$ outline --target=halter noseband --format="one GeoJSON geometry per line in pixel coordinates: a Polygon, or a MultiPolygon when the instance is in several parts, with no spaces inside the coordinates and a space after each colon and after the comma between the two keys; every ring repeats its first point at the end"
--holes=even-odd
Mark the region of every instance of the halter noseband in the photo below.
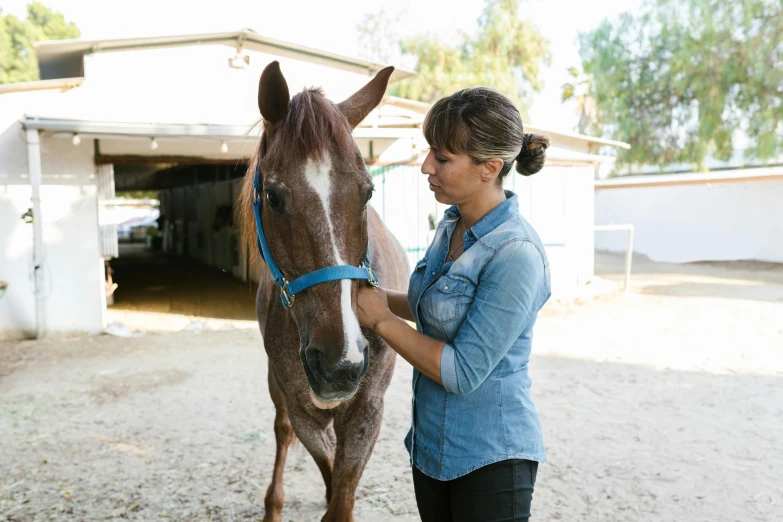
{"type": "Polygon", "coordinates": [[[262,190],[260,184],[260,168],[257,162],[255,169],[254,184],[254,200],[252,204],[254,210],[257,233],[257,244],[261,256],[267,265],[277,285],[280,289],[280,296],[285,309],[293,306],[296,294],[306,289],[319,284],[334,281],[347,279],[368,281],[372,286],[377,287],[379,283],[376,273],[371,267],[369,240],[365,259],[359,267],[347,265],[338,265],[322,268],[303,275],[290,282],[285,277],[275,263],[271,255],[263,230],[261,213],[262,199],[262,190]]]}

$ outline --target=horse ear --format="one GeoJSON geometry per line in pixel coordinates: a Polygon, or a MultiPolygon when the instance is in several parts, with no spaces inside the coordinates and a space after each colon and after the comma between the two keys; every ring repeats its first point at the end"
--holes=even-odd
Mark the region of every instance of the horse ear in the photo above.
{"type": "Polygon", "coordinates": [[[385,68],[378,72],[374,78],[358,91],[344,101],[338,104],[339,109],[345,116],[354,129],[381,101],[387,88],[389,79],[395,68],[390,66],[385,68]]]}
{"type": "Polygon", "coordinates": [[[290,99],[289,91],[287,83],[280,69],[279,61],[273,61],[264,68],[259,81],[258,98],[258,103],[261,114],[266,121],[270,123],[277,123],[283,119],[288,110],[290,99]]]}

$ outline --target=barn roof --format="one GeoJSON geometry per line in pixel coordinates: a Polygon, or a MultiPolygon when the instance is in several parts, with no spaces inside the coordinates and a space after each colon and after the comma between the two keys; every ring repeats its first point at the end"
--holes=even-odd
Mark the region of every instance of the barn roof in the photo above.
{"type": "MultiPolygon", "coordinates": [[[[329,66],[349,71],[371,75],[386,67],[386,65],[262,36],[251,29],[247,28],[230,32],[115,39],[87,40],[76,39],[39,42],[35,44],[42,79],[60,78],[79,75],[73,73],[73,67],[78,65],[85,55],[103,52],[150,49],[172,47],[211,45],[220,45],[270,54],[329,66]],[[62,74],[65,70],[71,74],[62,74]]],[[[416,75],[415,71],[396,68],[390,80],[394,82],[416,75]]]]}

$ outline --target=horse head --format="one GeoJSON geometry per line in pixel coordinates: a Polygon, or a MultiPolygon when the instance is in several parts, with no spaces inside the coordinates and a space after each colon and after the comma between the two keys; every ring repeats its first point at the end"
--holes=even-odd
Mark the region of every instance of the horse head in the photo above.
{"type": "MultiPolygon", "coordinates": [[[[393,67],[384,68],[365,86],[340,104],[328,100],[320,89],[306,89],[292,97],[278,63],[274,61],[264,69],[259,82],[258,102],[264,125],[264,130],[247,179],[259,177],[252,198],[260,198],[261,219],[269,253],[279,269],[288,281],[323,268],[341,265],[359,266],[365,259],[368,249],[367,207],[373,192],[373,183],[351,131],[381,102],[393,67]]],[[[369,366],[369,345],[362,333],[356,314],[358,285],[367,283],[345,279],[312,286],[299,293],[290,312],[299,332],[299,355],[307,377],[312,402],[319,408],[330,408],[353,396],[369,366]]],[[[265,339],[268,348],[275,339],[265,339]]]]}

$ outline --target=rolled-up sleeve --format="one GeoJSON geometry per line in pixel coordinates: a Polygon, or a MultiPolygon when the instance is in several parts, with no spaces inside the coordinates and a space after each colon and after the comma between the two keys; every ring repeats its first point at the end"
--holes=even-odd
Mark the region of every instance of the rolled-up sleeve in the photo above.
{"type": "Polygon", "coordinates": [[[515,240],[503,245],[486,266],[479,280],[474,300],[453,342],[444,346],[441,356],[441,380],[445,389],[452,394],[466,395],[477,389],[491,373],[529,324],[549,296],[549,291],[544,258],[534,243],[526,240],[515,240]]]}

